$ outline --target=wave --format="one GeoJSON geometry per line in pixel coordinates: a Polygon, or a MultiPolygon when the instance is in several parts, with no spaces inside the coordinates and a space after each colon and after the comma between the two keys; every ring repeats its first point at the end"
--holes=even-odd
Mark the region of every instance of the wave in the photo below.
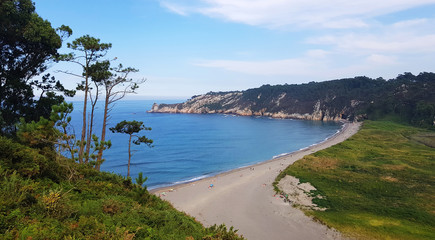
{"type": "Polygon", "coordinates": [[[170,185],[177,185],[187,183],[193,182],[206,178],[212,176],[208,174],[207,175],[203,175],[196,177],[191,178],[186,180],[176,181],[178,182],[174,182],[170,185]]]}
{"type": "Polygon", "coordinates": [[[310,146],[304,147],[294,151],[290,152],[288,152],[276,155],[271,158],[274,159],[285,156],[291,154],[295,153],[296,152],[305,150],[309,148],[318,144],[319,143],[314,143],[316,144],[311,144],[310,146]]]}
{"type": "Polygon", "coordinates": [[[283,153],[278,155],[273,156],[272,159],[274,159],[285,156],[289,154],[291,154],[291,152],[287,153],[283,153]]]}
{"type": "Polygon", "coordinates": [[[162,183],[150,186],[147,188],[150,190],[158,188],[168,187],[177,185],[189,183],[193,182],[209,177],[213,176],[208,174],[207,175],[203,175],[191,178],[190,179],[173,182],[162,183]]]}

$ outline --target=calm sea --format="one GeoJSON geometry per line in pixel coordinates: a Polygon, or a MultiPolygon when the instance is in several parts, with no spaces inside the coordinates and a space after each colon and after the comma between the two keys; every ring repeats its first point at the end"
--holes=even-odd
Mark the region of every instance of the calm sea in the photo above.
{"type": "MultiPolygon", "coordinates": [[[[271,159],[281,154],[295,151],[323,141],[338,131],[341,127],[339,123],[328,122],[274,119],[263,117],[244,117],[232,115],[207,114],[174,114],[146,113],[155,101],[139,100],[119,101],[113,108],[108,128],[123,120],[132,120],[143,121],[147,127],[151,127],[153,131],[144,131],[143,134],[154,140],[154,148],[133,145],[134,153],[131,163],[131,175],[133,179],[142,171],[148,178],[146,184],[149,189],[191,181],[271,159]]],[[[108,129],[108,137],[112,142],[112,147],[104,153],[105,160],[101,168],[104,171],[112,172],[126,176],[127,172],[128,151],[128,135],[111,133],[108,129]]],[[[81,126],[82,102],[73,102],[75,109],[73,113],[73,123],[77,136],[80,132],[81,126]]],[[[102,115],[102,105],[97,110],[95,119],[97,132],[100,136],[102,115]]],[[[181,101],[156,101],[158,103],[168,103],[181,101]]]]}

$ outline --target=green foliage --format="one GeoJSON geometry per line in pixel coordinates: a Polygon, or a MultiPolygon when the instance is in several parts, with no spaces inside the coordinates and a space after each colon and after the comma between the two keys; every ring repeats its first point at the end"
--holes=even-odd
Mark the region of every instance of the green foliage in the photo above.
{"type": "Polygon", "coordinates": [[[33,177],[38,175],[47,170],[49,164],[47,158],[44,156],[40,155],[38,150],[16,143],[11,140],[4,137],[0,137],[0,160],[2,168],[9,171],[16,171],[22,175],[28,177],[33,177]]]}
{"type": "Polygon", "coordinates": [[[152,147],[153,140],[149,139],[145,136],[139,136],[134,134],[138,133],[143,130],[148,131],[153,130],[149,127],[146,127],[141,121],[137,121],[133,120],[134,121],[128,121],[124,120],[120,122],[114,127],[110,128],[110,130],[114,133],[122,133],[130,135],[130,140],[132,136],[133,137],[136,137],[136,140],[133,140],[133,143],[136,145],[144,144],[150,147],[152,147]]]}
{"type": "MultiPolygon", "coordinates": [[[[101,149],[106,150],[104,149],[109,149],[112,145],[110,140],[106,141],[100,141],[98,137],[94,134],[92,134],[90,148],[89,160],[86,164],[94,167],[98,165],[101,165],[104,161],[104,159],[102,159],[98,160],[98,153],[100,150],[101,149]]],[[[80,145],[79,141],[76,145],[80,145]]]]}
{"type": "Polygon", "coordinates": [[[153,140],[148,138],[145,136],[139,136],[134,134],[138,133],[143,130],[151,130],[151,128],[147,127],[140,121],[128,121],[124,120],[120,122],[114,127],[113,127],[109,129],[114,133],[122,133],[127,134],[129,135],[128,160],[128,171],[127,175],[129,178],[130,174],[130,164],[132,155],[131,148],[132,137],[133,137],[137,138],[132,142],[136,145],[144,144],[149,147],[152,147],[153,140]]]}
{"type": "MultiPolygon", "coordinates": [[[[260,114],[268,113],[303,114],[313,114],[313,109],[322,121],[328,117],[345,119],[350,121],[367,119],[374,120],[393,120],[397,122],[428,128],[435,128],[435,81],[435,73],[423,72],[416,76],[410,73],[405,73],[387,81],[381,78],[373,79],[366,77],[358,77],[319,82],[311,82],[306,84],[278,85],[266,85],[240,92],[237,96],[231,95],[233,99],[222,97],[230,92],[217,93],[211,92],[206,94],[211,96],[218,95],[223,96],[215,102],[199,103],[202,109],[216,110],[219,112],[232,111],[232,109],[247,109],[260,114]]],[[[162,105],[160,107],[170,106],[180,108],[182,104],[162,105]]],[[[195,102],[196,95],[190,100],[195,102]]]]}
{"type": "Polygon", "coordinates": [[[146,176],[144,179],[143,174],[141,171],[138,175],[138,178],[134,179],[136,180],[136,184],[141,188],[142,188],[146,189],[146,185],[145,187],[144,184],[148,178],[146,176]]]}
{"type": "Polygon", "coordinates": [[[128,78],[128,75],[133,72],[137,72],[138,70],[129,67],[125,68],[120,64],[116,67],[110,67],[110,61],[106,60],[101,62],[97,61],[88,68],[89,75],[95,86],[96,90],[96,95],[92,105],[91,115],[93,114],[93,110],[97,99],[99,87],[103,87],[105,92],[103,121],[102,122],[101,141],[95,161],[95,168],[99,169],[103,161],[103,151],[109,147],[107,143],[111,144],[105,140],[107,124],[107,121],[109,117],[109,110],[114,103],[115,102],[123,98],[126,94],[135,93],[135,91],[144,80],[140,81],[136,81],[128,78]]]}
{"type": "MultiPolygon", "coordinates": [[[[0,131],[3,135],[16,133],[14,126],[22,116],[27,121],[34,120],[38,120],[40,116],[48,117],[51,105],[59,103],[63,101],[63,97],[55,94],[55,92],[66,92],[70,95],[74,93],[67,90],[57,81],[47,75],[43,77],[41,81],[30,81],[28,80],[38,75],[47,69],[47,63],[51,58],[57,54],[57,50],[61,47],[62,39],[58,34],[56,29],[52,28],[50,22],[43,19],[35,12],[34,4],[29,0],[6,0],[0,2],[0,44],[1,48],[0,63],[0,100],[2,121],[0,121],[0,131]],[[40,88],[43,92],[38,100],[34,100],[33,88],[40,88]]],[[[64,25],[58,32],[64,36],[68,36],[69,32],[63,31],[68,28],[64,25]]]]}
{"type": "Polygon", "coordinates": [[[136,180],[136,184],[131,183],[131,179],[104,172],[99,172],[87,165],[72,162],[58,165],[57,160],[43,155],[38,150],[22,145],[0,136],[0,239],[181,239],[223,239],[244,239],[238,236],[233,228],[228,229],[224,226],[205,228],[198,222],[182,213],[177,211],[167,202],[149,193],[143,185],[147,178],[140,174],[136,180]],[[49,178],[50,175],[58,175],[57,179],[49,178]],[[26,169],[35,169],[30,171],[26,169]]]}
{"type": "MultiPolygon", "coordinates": [[[[112,43],[102,43],[101,44],[100,39],[86,35],[83,36],[78,38],[72,41],[71,43],[67,43],[67,47],[73,50],[81,52],[87,54],[88,58],[86,61],[93,62],[102,57],[105,56],[106,52],[112,47],[112,43]]],[[[71,55],[74,56],[74,54],[71,55]]]]}
{"type": "Polygon", "coordinates": [[[135,193],[136,191],[137,196],[136,200],[141,203],[147,202],[145,201],[148,200],[149,196],[145,193],[147,193],[147,188],[144,184],[147,179],[147,177],[145,177],[144,179],[142,171],[138,174],[138,178],[134,179],[136,180],[136,184],[134,190],[135,193]]]}
{"type": "Polygon", "coordinates": [[[411,121],[414,125],[423,126],[431,126],[434,124],[435,118],[435,106],[434,104],[428,103],[422,100],[418,101],[417,103],[414,111],[415,113],[412,118],[411,121]]]}
{"type": "Polygon", "coordinates": [[[149,139],[145,136],[138,136],[136,140],[133,140],[133,142],[135,145],[139,145],[143,143],[148,146],[151,147],[152,147],[153,140],[151,139],[149,139]]]}
{"type": "Polygon", "coordinates": [[[206,229],[209,233],[205,238],[204,236],[203,240],[236,240],[241,238],[237,236],[237,230],[234,230],[233,226],[232,228],[231,226],[229,230],[223,223],[222,225],[216,226],[218,225],[214,225],[206,229]]]}
{"type": "Polygon", "coordinates": [[[71,119],[70,115],[73,110],[73,105],[64,102],[61,104],[52,106],[52,110],[48,119],[41,117],[38,122],[33,121],[26,123],[23,118],[18,126],[17,124],[18,131],[17,132],[17,136],[21,143],[31,147],[39,149],[46,154],[52,154],[52,156],[59,155],[66,150],[71,154],[71,159],[74,160],[74,156],[76,152],[76,146],[75,137],[70,123],[71,119]],[[55,150],[55,149],[57,149],[57,154],[55,150]]]}
{"type": "Polygon", "coordinates": [[[128,121],[124,120],[120,122],[114,127],[110,128],[110,130],[114,133],[122,133],[130,135],[132,135],[136,133],[138,133],[143,130],[151,130],[151,128],[145,126],[142,121],[138,121],[132,120],[134,121],[128,121]]]}
{"type": "MultiPolygon", "coordinates": [[[[1,47],[0,64],[0,239],[184,239],[244,239],[237,236],[232,228],[228,231],[224,228],[206,229],[192,218],[176,210],[168,203],[149,193],[144,185],[146,180],[141,173],[136,180],[137,184],[133,184],[130,178],[125,178],[112,174],[98,172],[87,164],[76,164],[75,159],[82,163],[84,150],[89,153],[92,139],[94,152],[99,151],[98,158],[94,153],[91,157],[99,167],[101,163],[102,150],[110,146],[110,141],[100,140],[91,132],[85,140],[84,133],[80,141],[76,141],[70,125],[70,114],[73,109],[72,104],[63,103],[63,97],[54,93],[61,92],[70,97],[76,92],[66,89],[50,75],[43,76],[41,80],[29,80],[46,70],[48,60],[75,62],[83,67],[83,74],[75,74],[85,79],[76,89],[85,91],[85,107],[89,90],[89,77],[96,81],[108,80],[104,83],[111,89],[106,91],[109,102],[119,100],[127,93],[136,91],[139,83],[126,78],[128,74],[138,70],[131,68],[125,68],[121,65],[110,69],[114,74],[107,71],[107,61],[98,65],[97,60],[105,55],[111,44],[101,43],[99,39],[85,35],[68,44],[69,48],[83,55],[78,56],[74,53],[58,55],[57,51],[61,46],[62,38],[71,35],[71,29],[63,25],[57,29],[53,29],[48,21],[44,20],[36,14],[34,4],[29,0],[6,0],[0,2],[0,43],[1,47]],[[15,141],[3,136],[15,134],[19,117],[23,117],[18,126],[18,132],[15,141]],[[42,92],[38,99],[34,100],[33,88],[39,88],[42,92]],[[111,90],[118,85],[129,85],[124,91],[111,90]],[[70,152],[71,160],[60,154],[66,151],[70,152]]],[[[153,141],[143,136],[138,136],[133,144],[145,144],[150,147],[153,141]]],[[[151,130],[141,123],[131,131],[151,130]]],[[[84,110],[83,133],[87,132],[86,106],[84,110]]]]}
{"type": "Polygon", "coordinates": [[[66,150],[70,153],[70,159],[76,160],[75,154],[77,153],[76,147],[77,143],[75,139],[74,131],[71,125],[71,118],[70,114],[72,113],[73,109],[73,104],[64,102],[60,104],[52,106],[52,111],[50,115],[50,120],[54,123],[54,127],[58,134],[57,145],[60,147],[59,152],[66,150]]]}
{"type": "Polygon", "coordinates": [[[376,122],[366,121],[359,133],[344,142],[327,149],[305,157],[287,168],[281,176],[288,174],[309,182],[318,189],[325,198],[316,202],[329,209],[325,211],[311,211],[307,213],[332,227],[351,236],[356,237],[379,239],[433,239],[435,231],[435,220],[433,200],[435,193],[435,182],[433,176],[435,169],[435,149],[413,140],[413,136],[419,136],[428,134],[419,129],[390,122],[376,122]]]}
{"type": "Polygon", "coordinates": [[[112,77],[113,75],[110,70],[110,61],[105,61],[99,62],[97,61],[96,63],[92,64],[89,68],[89,74],[91,77],[92,81],[93,81],[99,84],[103,81],[112,77]]]}
{"type": "Polygon", "coordinates": [[[54,145],[57,143],[58,135],[57,129],[53,128],[55,123],[46,118],[41,117],[38,122],[32,121],[27,124],[23,118],[18,126],[18,130],[17,135],[20,142],[24,144],[33,148],[37,148],[42,150],[53,151],[54,149],[54,145]]]}
{"type": "MultiPolygon", "coordinates": [[[[92,89],[90,86],[90,80],[94,79],[96,81],[107,76],[107,71],[102,71],[105,67],[97,62],[100,58],[104,57],[112,45],[109,43],[101,43],[99,39],[88,35],[84,35],[67,44],[67,47],[73,50],[73,52],[65,54],[58,55],[56,59],[58,61],[65,61],[75,63],[82,67],[82,74],[77,74],[66,71],[64,73],[79,77],[83,79],[76,89],[84,92],[83,118],[82,123],[81,136],[78,142],[79,144],[79,148],[77,160],[81,163],[88,163],[90,156],[92,137],[93,139],[93,125],[94,109],[99,93],[97,82],[96,85],[95,96],[92,98],[92,89]],[[88,116],[87,102],[89,98],[92,102],[92,107],[90,116],[88,116]]],[[[99,152],[98,160],[96,162],[97,166],[101,165],[102,160],[99,152]]],[[[105,142],[104,136],[103,135],[101,146],[104,146],[105,142]]],[[[102,151],[104,147],[100,147],[101,151],[102,151]]],[[[106,119],[105,115],[104,122],[106,119]]],[[[105,125],[103,129],[105,130],[105,125]]]]}
{"type": "Polygon", "coordinates": [[[368,98],[377,96],[386,82],[382,79],[372,79],[365,77],[355,77],[346,79],[327,81],[317,83],[313,82],[306,84],[279,85],[273,86],[269,85],[265,85],[259,88],[249,89],[243,92],[242,101],[248,103],[255,103],[252,110],[257,111],[265,110],[269,112],[299,113],[302,114],[307,113],[311,114],[315,105],[320,101],[320,110],[329,112],[333,116],[342,114],[342,118],[352,120],[356,117],[358,113],[356,107],[355,103],[365,102],[368,98]],[[352,100],[356,100],[353,107],[352,100]],[[279,100],[279,105],[275,103],[279,100]]]}

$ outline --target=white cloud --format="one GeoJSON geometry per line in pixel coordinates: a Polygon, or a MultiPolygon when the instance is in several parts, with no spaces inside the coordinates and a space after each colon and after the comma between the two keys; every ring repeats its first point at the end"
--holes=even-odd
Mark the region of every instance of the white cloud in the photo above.
{"type": "Polygon", "coordinates": [[[161,2],[161,6],[162,6],[170,11],[179,15],[186,16],[188,15],[188,10],[183,7],[174,3],[166,2],[161,2]]]}
{"type": "Polygon", "coordinates": [[[367,57],[367,59],[368,63],[379,64],[380,64],[383,66],[388,65],[392,65],[397,64],[397,62],[396,57],[392,56],[388,56],[379,54],[371,54],[371,55],[367,57]]]}
{"type": "MultiPolygon", "coordinates": [[[[196,62],[195,66],[245,74],[252,76],[293,79],[318,80],[333,79],[363,75],[371,77],[393,77],[402,72],[409,71],[416,73],[420,71],[434,71],[433,65],[429,59],[435,58],[435,19],[407,15],[405,19],[400,20],[400,15],[389,18],[390,23],[383,22],[377,17],[431,4],[435,4],[435,0],[386,0],[382,1],[368,0],[355,0],[351,1],[335,0],[324,1],[312,0],[198,0],[186,1],[180,4],[180,0],[161,0],[162,4],[169,4],[168,9],[181,15],[198,14],[230,22],[234,22],[273,29],[290,29],[303,30],[295,34],[302,37],[306,40],[297,44],[295,48],[305,49],[305,54],[301,56],[283,55],[276,59],[271,59],[254,61],[250,60],[249,55],[239,55],[247,60],[217,59],[209,59],[196,62]],[[175,3],[179,5],[170,5],[175,3]]],[[[262,57],[256,55],[256,60],[262,57]]]]}
{"type": "Polygon", "coordinates": [[[401,29],[404,28],[414,27],[417,26],[417,27],[427,23],[429,20],[430,19],[426,19],[422,18],[424,19],[416,19],[400,21],[393,24],[393,27],[401,29]]]}
{"type": "Polygon", "coordinates": [[[347,32],[339,34],[331,34],[308,38],[306,41],[307,44],[322,45],[332,47],[335,51],[346,52],[354,54],[388,53],[401,54],[406,53],[419,54],[431,52],[435,52],[435,33],[432,29],[435,23],[435,19],[416,19],[418,20],[403,21],[375,28],[370,32],[347,32]]]}
{"type": "Polygon", "coordinates": [[[315,58],[324,58],[328,56],[331,53],[322,49],[311,49],[313,50],[308,50],[306,54],[307,56],[315,58]]]}
{"type": "Polygon", "coordinates": [[[294,58],[275,60],[253,61],[248,60],[244,61],[224,60],[205,60],[194,63],[197,66],[209,68],[214,68],[229,72],[235,72],[245,74],[252,76],[261,76],[272,79],[285,77],[287,83],[291,83],[295,80],[316,81],[358,76],[367,76],[375,78],[380,77],[391,78],[402,72],[410,71],[417,73],[424,71],[430,71],[434,68],[429,64],[421,64],[429,59],[435,57],[435,53],[424,55],[423,57],[419,55],[402,55],[373,53],[367,54],[353,55],[342,52],[329,52],[322,50],[315,49],[309,50],[302,56],[298,58],[294,58]]]}
{"type": "Polygon", "coordinates": [[[308,62],[298,59],[282,59],[284,60],[261,61],[245,61],[223,60],[207,60],[198,62],[193,65],[204,67],[208,67],[224,69],[224,70],[238,72],[247,74],[258,75],[266,75],[270,76],[277,75],[297,75],[304,74],[313,65],[308,62]]]}
{"type": "Polygon", "coordinates": [[[205,60],[194,63],[194,65],[204,67],[217,68],[225,70],[253,75],[274,76],[282,75],[287,76],[301,76],[313,71],[314,69],[317,71],[325,71],[327,68],[327,64],[329,61],[325,58],[329,53],[326,51],[319,49],[315,49],[311,50],[308,50],[305,55],[299,58],[295,58],[275,60],[253,61],[218,60],[205,60]]]}
{"type": "Polygon", "coordinates": [[[173,0],[161,0],[162,5],[174,12],[182,15],[194,13],[201,14],[211,17],[250,25],[263,26],[271,28],[276,28],[288,26],[299,28],[309,27],[336,28],[359,28],[368,26],[366,20],[374,17],[429,4],[434,4],[435,0],[386,0],[382,1],[374,0],[354,0],[350,1],[336,0],[323,1],[311,0],[199,0],[187,1],[173,0]]]}

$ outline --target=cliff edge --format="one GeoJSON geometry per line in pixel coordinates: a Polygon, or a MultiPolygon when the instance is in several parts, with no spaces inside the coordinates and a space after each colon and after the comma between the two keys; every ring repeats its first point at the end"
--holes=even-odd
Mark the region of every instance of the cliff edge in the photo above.
{"type": "Polygon", "coordinates": [[[385,80],[381,78],[373,79],[366,77],[358,77],[320,82],[311,82],[306,84],[280,85],[264,85],[258,88],[249,89],[244,91],[222,92],[210,92],[203,95],[195,96],[183,103],[173,104],[154,104],[149,112],[158,113],[194,113],[199,114],[214,113],[233,114],[245,116],[264,116],[276,118],[287,118],[326,121],[337,121],[341,120],[356,121],[368,118],[373,120],[385,118],[395,118],[413,125],[431,127],[435,126],[435,77],[435,73],[428,73],[424,72],[416,76],[410,73],[399,74],[395,79],[385,80]]]}

